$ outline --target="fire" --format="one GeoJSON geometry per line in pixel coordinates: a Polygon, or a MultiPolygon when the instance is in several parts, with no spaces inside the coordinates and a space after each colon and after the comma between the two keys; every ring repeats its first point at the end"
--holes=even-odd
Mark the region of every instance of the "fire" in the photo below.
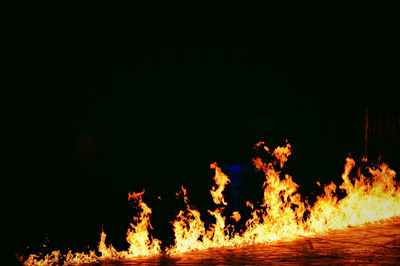
{"type": "MultiPolygon", "coordinates": [[[[290,154],[291,156],[291,146],[292,145],[288,144],[284,147],[277,147],[274,151],[272,155],[274,155],[280,162],[280,166],[282,169],[284,165],[287,160],[287,158],[290,154]]],[[[270,150],[266,147],[265,149],[268,151],[270,150]]]]}
{"type": "MultiPolygon", "coordinates": [[[[303,220],[303,216],[308,206],[301,201],[300,194],[296,193],[298,185],[292,179],[288,174],[281,178],[278,172],[274,168],[272,163],[267,164],[262,162],[261,158],[257,157],[253,161],[256,168],[263,171],[266,177],[264,184],[264,193],[263,202],[260,209],[252,211],[253,217],[246,222],[247,229],[243,235],[243,240],[246,244],[263,243],[268,243],[275,240],[286,240],[295,238],[301,235],[307,235],[303,220]]],[[[277,147],[272,154],[280,161],[280,165],[282,168],[291,152],[291,147],[289,143],[284,147],[277,147]]]]}
{"type": "Polygon", "coordinates": [[[30,255],[30,256],[24,263],[24,265],[51,265],[59,263],[60,257],[60,251],[54,251],[49,254],[45,255],[45,256],[43,259],[39,260],[37,255],[30,255]]]}
{"type": "Polygon", "coordinates": [[[234,211],[231,216],[232,219],[237,222],[241,219],[241,215],[240,215],[239,211],[234,211]]]}
{"type": "Polygon", "coordinates": [[[102,230],[100,237],[100,241],[98,247],[98,251],[101,255],[97,257],[95,251],[89,251],[89,255],[83,252],[72,253],[70,249],[66,255],[62,255],[60,251],[54,251],[46,256],[42,259],[38,259],[38,255],[31,255],[27,260],[22,263],[25,265],[59,265],[62,261],[64,265],[74,265],[86,263],[92,263],[107,259],[128,259],[143,256],[149,256],[161,254],[161,250],[160,246],[161,242],[157,239],[151,239],[148,229],[151,228],[150,220],[151,208],[149,208],[147,204],[142,201],[142,196],[145,191],[138,193],[128,193],[128,200],[132,199],[136,200],[139,211],[139,217],[133,217],[134,223],[130,223],[132,229],[128,229],[126,240],[130,245],[128,250],[124,251],[118,251],[111,245],[105,244],[106,234],[102,230]]]}
{"type": "Polygon", "coordinates": [[[133,218],[135,224],[133,223],[130,224],[133,229],[128,229],[127,234],[126,240],[130,245],[128,250],[119,252],[112,247],[112,245],[108,246],[105,243],[106,234],[102,231],[101,238],[98,249],[101,254],[101,259],[115,259],[132,258],[140,256],[148,256],[160,254],[161,250],[160,246],[161,242],[157,239],[151,239],[148,230],[151,226],[150,221],[151,208],[149,208],[147,204],[142,201],[142,196],[145,191],[143,190],[142,192],[138,193],[133,192],[128,194],[128,200],[135,199],[138,203],[138,208],[141,210],[139,214],[140,218],[136,217],[133,218]]]}
{"type": "MultiPolygon", "coordinates": [[[[245,222],[245,230],[239,233],[230,231],[231,225],[226,223],[224,213],[226,202],[223,193],[230,180],[214,162],[209,168],[216,170],[214,178],[215,184],[210,191],[213,200],[216,205],[215,211],[208,211],[215,218],[215,222],[206,228],[199,211],[194,207],[190,205],[186,189],[182,186],[180,192],[176,195],[181,195],[186,206],[184,210],[180,210],[172,223],[175,240],[174,245],[161,250],[161,241],[152,237],[148,230],[152,229],[150,221],[151,209],[142,199],[144,192],[128,194],[128,200],[132,199],[136,202],[139,212],[138,217],[134,217],[130,228],[127,232],[126,240],[130,245],[127,251],[118,251],[111,245],[106,244],[106,234],[102,231],[98,248],[98,253],[91,251],[87,254],[69,252],[62,256],[60,251],[54,251],[46,255],[41,259],[36,255],[31,255],[23,264],[28,265],[49,265],[58,264],[62,262],[66,265],[96,262],[108,259],[128,259],[140,256],[152,256],[164,254],[172,256],[196,250],[221,247],[250,245],[260,243],[266,244],[278,240],[291,240],[301,237],[322,234],[332,230],[344,229],[350,226],[359,226],[400,215],[400,189],[395,179],[396,173],[385,164],[368,168],[369,176],[360,175],[356,178],[351,178],[350,175],[355,166],[355,160],[347,158],[342,176],[343,182],[338,186],[333,183],[324,186],[324,194],[317,197],[316,202],[311,206],[297,191],[299,185],[295,183],[290,175],[282,175],[281,171],[276,171],[276,164],[282,169],[292,152],[291,145],[287,143],[285,147],[276,147],[272,153],[263,141],[256,144],[255,149],[261,148],[276,159],[271,162],[266,163],[259,157],[254,158],[253,162],[256,169],[263,172],[266,178],[263,185],[264,195],[258,208],[256,204],[247,201],[245,205],[251,209],[251,218],[245,222]],[[341,200],[334,194],[339,189],[347,194],[341,200]]],[[[234,221],[238,222],[242,218],[237,210],[228,216],[234,221]]],[[[367,158],[362,158],[365,163],[367,158]]]]}
{"type": "Polygon", "coordinates": [[[134,221],[138,223],[135,225],[131,223],[132,229],[128,229],[127,235],[126,239],[130,245],[128,253],[125,257],[129,257],[146,256],[160,254],[161,251],[160,246],[161,242],[157,239],[150,240],[149,235],[148,228],[152,228],[150,223],[150,219],[151,209],[141,199],[144,192],[138,193],[133,193],[128,195],[128,200],[132,198],[137,200],[139,207],[142,211],[140,214],[140,218],[134,217],[134,221]]]}
{"type": "Polygon", "coordinates": [[[354,159],[347,158],[344,172],[342,176],[343,182],[339,188],[346,191],[347,196],[338,201],[333,195],[337,187],[332,183],[325,187],[325,195],[318,198],[318,200],[311,209],[311,214],[308,220],[308,226],[311,231],[320,232],[335,229],[343,229],[349,226],[355,226],[388,218],[400,215],[400,194],[399,187],[394,179],[397,174],[385,164],[380,165],[380,167],[369,169],[372,178],[368,179],[362,175],[352,183],[349,178],[349,173],[355,165],[354,159]]]}
{"type": "Polygon", "coordinates": [[[215,203],[218,204],[223,203],[221,204],[227,205],[227,204],[224,200],[222,193],[224,191],[225,187],[230,181],[227,175],[225,175],[217,165],[218,164],[214,163],[210,165],[210,168],[215,169],[216,174],[215,174],[214,178],[215,182],[218,187],[218,188],[213,187],[210,191],[210,192],[215,203]]]}
{"type": "MultiPolygon", "coordinates": [[[[201,250],[213,247],[232,246],[233,244],[228,236],[225,224],[225,217],[222,216],[223,207],[217,207],[217,209],[209,212],[215,218],[216,222],[207,230],[205,229],[204,224],[200,217],[200,212],[192,208],[188,203],[188,199],[186,194],[186,190],[182,187],[182,191],[184,196],[184,201],[186,205],[186,212],[180,211],[176,219],[173,223],[175,239],[175,245],[172,247],[167,249],[167,254],[173,255],[195,250],[201,250]]],[[[230,181],[227,175],[223,173],[216,163],[210,165],[210,169],[215,169],[215,174],[214,179],[218,188],[213,187],[210,191],[215,204],[219,204],[228,205],[225,201],[222,193],[225,187],[230,181]]]]}
{"type": "Polygon", "coordinates": [[[194,209],[189,205],[188,200],[186,193],[186,189],[182,186],[181,188],[185,204],[186,204],[186,211],[181,210],[173,223],[175,242],[176,243],[174,247],[167,250],[167,252],[171,254],[180,253],[191,250],[199,249],[203,249],[205,248],[199,240],[201,236],[205,236],[206,234],[204,224],[200,217],[200,212],[194,209]]]}

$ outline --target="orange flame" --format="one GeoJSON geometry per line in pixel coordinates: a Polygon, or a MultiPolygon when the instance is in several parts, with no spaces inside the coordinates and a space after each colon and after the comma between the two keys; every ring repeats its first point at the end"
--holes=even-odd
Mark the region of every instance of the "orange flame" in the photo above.
{"type": "Polygon", "coordinates": [[[105,239],[106,235],[103,231],[101,235],[101,240],[99,244],[99,250],[102,254],[101,258],[131,258],[141,256],[147,256],[160,254],[161,250],[160,246],[161,242],[157,239],[150,239],[150,235],[147,229],[151,228],[150,219],[151,210],[146,203],[142,202],[142,196],[145,191],[143,190],[142,192],[138,193],[133,192],[128,194],[128,200],[133,199],[137,200],[138,208],[141,210],[139,214],[140,217],[134,217],[133,219],[135,223],[131,223],[130,225],[132,229],[128,228],[126,240],[130,245],[128,250],[119,252],[114,249],[111,244],[108,248],[105,244],[105,239]]]}
{"type": "Polygon", "coordinates": [[[60,259],[60,255],[61,255],[60,251],[54,251],[49,254],[45,255],[46,256],[42,259],[40,260],[36,259],[39,257],[36,255],[30,255],[28,259],[24,262],[24,265],[51,265],[59,263],[60,259]]]}
{"type": "Polygon", "coordinates": [[[236,211],[232,213],[231,217],[234,221],[238,222],[241,218],[241,216],[239,212],[240,211],[236,211]]]}
{"type": "MultiPolygon", "coordinates": [[[[281,172],[275,170],[276,162],[265,163],[258,157],[253,159],[256,169],[264,172],[266,178],[263,186],[264,192],[261,206],[257,208],[253,203],[247,201],[246,205],[251,208],[252,212],[251,218],[246,221],[246,229],[240,234],[229,234],[227,230],[230,226],[223,215],[224,208],[226,204],[223,193],[230,180],[214,162],[210,167],[215,170],[214,180],[216,185],[210,191],[215,204],[222,205],[209,212],[215,219],[215,223],[206,228],[201,218],[200,212],[190,205],[186,190],[182,185],[181,192],[186,208],[180,211],[172,223],[175,237],[175,244],[164,251],[169,255],[176,255],[195,250],[201,250],[213,247],[238,246],[249,245],[259,243],[268,243],[279,240],[290,240],[305,236],[321,234],[331,230],[345,229],[349,226],[359,226],[400,215],[400,189],[395,180],[396,173],[385,164],[373,168],[369,167],[370,179],[360,174],[357,178],[351,178],[350,174],[355,166],[355,161],[347,157],[344,171],[342,175],[343,182],[339,187],[333,183],[324,186],[324,195],[317,196],[317,200],[312,207],[303,200],[297,190],[298,186],[288,174],[281,176],[281,172]],[[338,188],[346,192],[346,196],[339,200],[335,193],[338,188]]],[[[89,254],[68,252],[64,257],[59,251],[54,251],[41,259],[35,255],[31,255],[23,264],[28,265],[46,265],[59,264],[63,259],[64,265],[96,262],[106,259],[123,259],[141,256],[151,256],[161,254],[160,241],[149,235],[151,209],[142,201],[143,191],[139,193],[129,193],[127,198],[136,200],[140,211],[138,217],[134,217],[134,222],[128,230],[126,238],[131,247],[126,251],[117,251],[110,245],[105,244],[106,234],[102,231],[98,248],[102,256],[98,256],[91,250],[89,254]]],[[[291,145],[287,143],[285,147],[277,147],[272,154],[279,163],[281,169],[291,154],[291,145]]],[[[234,221],[238,221],[242,218],[237,211],[230,216],[234,221]]],[[[258,142],[254,148],[262,147],[269,152],[264,142],[258,142]]],[[[317,181],[318,186],[322,185],[317,181]]]]}
{"type": "MultiPolygon", "coordinates": [[[[174,254],[178,254],[194,250],[203,250],[211,247],[232,246],[234,244],[229,238],[225,224],[225,217],[222,216],[223,207],[219,207],[214,211],[208,211],[215,218],[216,222],[209,227],[208,230],[205,229],[204,224],[200,217],[200,212],[189,206],[186,191],[182,186],[187,215],[182,211],[179,212],[177,219],[173,222],[175,238],[175,245],[172,247],[167,249],[167,254],[173,255],[174,254]]],[[[227,175],[222,172],[220,166],[219,168],[215,162],[209,166],[216,171],[215,172],[214,179],[219,188],[214,187],[210,192],[215,203],[227,205],[222,194],[222,193],[226,186],[230,181],[227,175]]]]}
{"type": "Polygon", "coordinates": [[[100,241],[98,246],[98,250],[101,256],[97,256],[94,251],[89,251],[89,254],[83,253],[73,253],[69,250],[66,255],[62,256],[60,251],[53,251],[52,253],[48,254],[42,259],[38,259],[38,256],[33,254],[22,264],[27,265],[52,265],[59,264],[62,260],[64,265],[73,265],[87,263],[93,263],[107,259],[127,259],[142,256],[149,256],[161,254],[161,250],[160,246],[161,242],[157,239],[151,239],[148,229],[151,228],[150,219],[151,209],[142,200],[142,196],[145,191],[138,193],[128,193],[128,200],[135,199],[137,202],[139,210],[139,217],[134,217],[133,219],[135,223],[130,224],[132,229],[128,229],[126,240],[130,245],[128,251],[117,251],[112,245],[108,245],[105,243],[106,235],[102,229],[100,237],[100,241]]]}
{"type": "Polygon", "coordinates": [[[214,162],[214,163],[210,165],[210,169],[215,169],[215,174],[214,179],[217,186],[218,184],[218,188],[213,187],[210,191],[213,199],[216,204],[221,204],[227,205],[222,194],[223,190],[224,192],[225,187],[230,181],[227,175],[224,174],[221,170],[221,168],[217,167],[217,163],[214,162]]]}
{"type": "MultiPolygon", "coordinates": [[[[277,147],[272,154],[273,155],[280,161],[280,166],[282,169],[285,163],[286,163],[287,159],[288,156],[291,155],[291,146],[288,142],[287,145],[284,147],[277,147]]],[[[268,152],[268,149],[267,150],[268,152]]]]}
{"type": "Polygon", "coordinates": [[[200,212],[192,208],[188,203],[188,199],[186,193],[186,189],[182,186],[181,188],[184,199],[186,206],[186,211],[181,210],[173,223],[174,232],[175,240],[175,246],[171,248],[167,249],[167,253],[171,254],[175,254],[185,252],[190,250],[203,249],[199,238],[206,235],[204,226],[204,222],[200,218],[200,212]]]}
{"type": "Polygon", "coordinates": [[[128,229],[126,240],[130,245],[127,256],[128,257],[146,256],[160,254],[161,251],[160,246],[161,242],[157,239],[150,240],[148,228],[152,228],[150,222],[150,218],[151,210],[146,203],[142,202],[142,195],[144,194],[144,190],[140,193],[136,193],[128,194],[128,200],[132,198],[138,200],[138,204],[140,209],[142,210],[140,214],[140,218],[134,217],[134,220],[137,221],[137,225],[130,223],[132,229],[128,229]]]}

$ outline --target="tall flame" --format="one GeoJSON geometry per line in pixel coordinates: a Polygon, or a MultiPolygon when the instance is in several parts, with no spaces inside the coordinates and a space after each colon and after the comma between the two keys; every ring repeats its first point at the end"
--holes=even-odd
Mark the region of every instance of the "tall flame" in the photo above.
{"type": "Polygon", "coordinates": [[[175,221],[173,223],[174,232],[175,240],[175,245],[171,248],[167,248],[167,253],[172,254],[182,253],[191,250],[196,250],[205,249],[202,244],[200,238],[206,236],[204,224],[200,217],[200,212],[189,205],[188,200],[186,193],[186,189],[182,186],[182,192],[186,206],[186,211],[181,210],[178,214],[175,221]]]}
{"type": "MultiPolygon", "coordinates": [[[[192,208],[188,203],[188,199],[186,194],[186,190],[182,187],[182,191],[184,196],[184,201],[186,205],[186,212],[180,211],[176,219],[173,223],[175,238],[175,245],[172,247],[167,249],[167,254],[177,254],[195,250],[201,250],[213,247],[219,247],[229,245],[233,245],[230,240],[227,233],[226,234],[227,229],[225,225],[225,217],[222,216],[223,207],[220,207],[213,211],[208,211],[215,219],[217,221],[206,230],[204,226],[204,222],[201,220],[199,211],[192,208]]],[[[222,194],[226,186],[230,181],[227,175],[224,174],[221,169],[216,163],[210,165],[210,169],[215,169],[215,174],[214,178],[217,188],[213,187],[210,192],[215,203],[220,204],[227,205],[222,194]]]]}
{"type": "Polygon", "coordinates": [[[224,174],[221,170],[221,168],[217,167],[217,163],[214,162],[214,163],[210,165],[210,169],[215,169],[215,174],[214,178],[215,182],[218,187],[217,188],[213,187],[210,191],[211,194],[214,202],[217,204],[221,204],[227,205],[222,194],[223,190],[224,192],[225,187],[230,181],[227,175],[224,174]]]}
{"type": "Polygon", "coordinates": [[[126,240],[130,243],[130,246],[126,257],[134,257],[146,255],[145,256],[160,254],[161,251],[160,246],[161,242],[157,239],[150,240],[148,228],[152,228],[150,223],[150,219],[151,209],[141,200],[144,190],[140,193],[136,193],[128,194],[128,200],[132,198],[137,200],[139,207],[142,211],[140,213],[140,218],[134,217],[134,221],[137,222],[136,225],[131,223],[132,229],[128,229],[126,240]]]}
{"type": "MultiPolygon", "coordinates": [[[[259,156],[253,160],[256,169],[263,171],[266,177],[264,184],[264,194],[262,208],[252,212],[252,218],[246,222],[247,229],[243,235],[243,240],[246,244],[259,243],[268,243],[274,240],[283,239],[292,239],[301,234],[305,234],[304,224],[302,222],[303,216],[306,209],[306,204],[301,201],[300,194],[296,193],[298,186],[289,175],[285,175],[283,179],[280,178],[280,172],[275,171],[272,163],[265,164],[259,156]]],[[[290,144],[285,147],[277,147],[272,154],[280,161],[280,166],[282,167],[291,153],[290,144]]],[[[264,149],[268,151],[270,149],[264,149]]]]}
{"type": "Polygon", "coordinates": [[[133,199],[137,201],[137,204],[140,211],[139,214],[140,217],[132,217],[135,223],[131,223],[130,225],[132,229],[128,228],[126,240],[130,245],[128,250],[119,252],[114,248],[113,249],[112,245],[108,246],[105,243],[106,234],[102,231],[101,235],[101,239],[99,245],[99,252],[102,254],[100,258],[105,259],[105,258],[109,259],[112,258],[116,259],[127,258],[132,258],[140,256],[147,256],[160,254],[161,250],[160,246],[161,242],[157,239],[151,239],[148,230],[150,228],[152,229],[150,222],[150,218],[151,210],[146,203],[142,202],[142,196],[145,191],[143,190],[142,192],[138,193],[133,192],[128,194],[128,200],[133,199]]]}
{"type": "MultiPolygon", "coordinates": [[[[264,192],[261,204],[258,208],[249,201],[245,203],[251,210],[251,218],[246,221],[244,232],[229,234],[230,225],[226,223],[226,219],[223,215],[224,209],[227,204],[224,198],[223,193],[230,180],[214,162],[209,168],[216,170],[214,178],[215,184],[210,191],[213,201],[217,206],[215,210],[209,212],[216,220],[207,229],[201,218],[200,212],[190,205],[186,190],[182,185],[180,193],[186,206],[184,210],[180,210],[172,223],[175,237],[174,245],[165,249],[166,255],[176,255],[195,250],[201,250],[213,247],[240,246],[261,243],[268,243],[279,240],[291,240],[299,237],[320,234],[333,230],[345,229],[350,226],[359,226],[400,215],[400,189],[395,179],[396,173],[385,164],[375,167],[370,167],[368,177],[361,174],[356,178],[351,178],[350,174],[355,166],[355,160],[347,158],[342,176],[343,182],[339,187],[332,182],[324,187],[324,194],[318,197],[312,207],[301,196],[297,191],[299,186],[295,183],[290,175],[283,175],[275,169],[276,163],[282,169],[291,154],[291,147],[288,143],[283,147],[276,147],[271,155],[277,160],[266,163],[259,157],[254,158],[253,162],[256,169],[263,172],[266,178],[263,185],[264,192]],[[347,195],[340,199],[335,195],[336,189],[341,189],[347,195]]],[[[64,265],[95,262],[107,259],[127,259],[139,256],[152,256],[164,253],[160,247],[161,241],[151,237],[149,232],[151,208],[142,200],[143,191],[139,193],[129,193],[127,198],[136,200],[139,211],[138,217],[133,218],[134,222],[128,230],[126,239],[130,245],[128,251],[118,251],[111,245],[105,244],[106,234],[102,231],[98,248],[100,256],[96,256],[95,252],[90,250],[89,254],[81,253],[73,253],[69,251],[67,255],[62,256],[60,251],[54,251],[41,259],[35,255],[31,255],[23,264],[28,265],[48,265],[57,264],[64,260],[64,265]]],[[[262,148],[270,154],[270,150],[262,141],[255,145],[255,149],[262,148]]],[[[238,211],[231,213],[231,219],[238,222],[241,218],[238,211]]]]}

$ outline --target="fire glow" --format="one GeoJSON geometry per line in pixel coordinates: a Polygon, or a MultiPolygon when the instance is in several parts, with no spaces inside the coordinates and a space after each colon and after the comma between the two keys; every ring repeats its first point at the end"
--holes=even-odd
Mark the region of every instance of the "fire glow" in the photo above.
{"type": "MultiPolygon", "coordinates": [[[[348,176],[355,165],[354,159],[347,158],[342,176],[343,181],[339,188],[346,192],[346,196],[340,199],[335,194],[338,187],[333,183],[324,186],[324,194],[317,197],[316,202],[311,206],[301,196],[297,191],[298,186],[288,174],[281,176],[281,172],[275,169],[283,167],[291,153],[291,146],[277,147],[273,152],[262,142],[258,142],[254,148],[264,150],[274,158],[273,162],[266,163],[259,157],[253,159],[256,169],[264,172],[266,179],[263,186],[264,194],[261,205],[257,208],[249,201],[245,203],[252,210],[251,218],[245,222],[245,229],[239,233],[228,229],[232,226],[226,223],[226,217],[222,215],[225,206],[229,203],[224,200],[223,192],[226,186],[230,181],[228,176],[223,173],[216,163],[211,164],[211,168],[215,170],[215,185],[210,191],[213,201],[217,206],[214,211],[208,211],[216,220],[211,226],[206,227],[199,211],[190,205],[186,189],[182,186],[181,191],[176,195],[182,195],[186,207],[178,213],[174,221],[172,222],[175,240],[175,244],[163,250],[160,241],[149,234],[151,209],[142,199],[144,192],[128,194],[128,200],[133,199],[137,204],[140,211],[138,217],[134,217],[130,228],[127,232],[126,240],[130,245],[128,250],[118,251],[110,244],[106,244],[106,234],[101,232],[97,255],[94,250],[87,253],[73,253],[69,251],[66,255],[62,255],[60,251],[54,251],[42,257],[32,254],[24,261],[24,265],[45,265],[62,264],[67,265],[98,262],[106,260],[123,260],[143,256],[169,255],[173,256],[197,250],[202,250],[210,248],[235,247],[259,244],[266,244],[276,241],[287,241],[303,237],[319,235],[334,230],[341,230],[353,226],[362,226],[366,224],[397,216],[400,210],[400,189],[395,180],[396,173],[385,164],[369,168],[370,176],[366,177],[361,174],[356,178],[352,179],[348,176]]],[[[229,217],[238,222],[241,218],[240,212],[236,211],[229,217]]]]}

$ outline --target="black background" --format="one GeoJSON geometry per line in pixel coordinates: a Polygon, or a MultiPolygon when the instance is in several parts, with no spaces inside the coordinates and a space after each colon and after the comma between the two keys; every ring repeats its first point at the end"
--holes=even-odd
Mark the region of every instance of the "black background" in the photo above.
{"type": "MultiPolygon", "coordinates": [[[[292,144],[293,152],[286,171],[292,174],[304,195],[323,192],[314,183],[319,180],[327,184],[330,180],[339,181],[345,158],[350,153],[358,160],[363,150],[363,120],[366,107],[396,112],[397,69],[394,40],[398,33],[392,21],[394,13],[392,1],[338,1],[316,5],[249,6],[223,7],[210,6],[203,11],[202,6],[147,6],[99,3],[82,5],[81,1],[43,1],[39,3],[14,3],[12,7],[17,15],[6,14],[8,31],[6,57],[9,89],[5,103],[7,119],[5,196],[7,209],[5,232],[10,252],[39,252],[42,244],[47,244],[50,249],[96,247],[102,224],[111,242],[119,249],[126,248],[125,236],[131,217],[136,214],[132,202],[127,201],[128,192],[146,189],[144,199],[153,209],[154,234],[167,244],[172,241],[170,221],[182,205],[174,196],[182,184],[186,187],[193,204],[202,210],[215,208],[209,194],[213,174],[208,165],[215,161],[222,165],[251,165],[254,144],[262,139],[272,146],[284,144],[286,139],[292,144]]],[[[260,200],[263,178],[255,173],[248,182],[257,185],[248,195],[250,199],[260,200]]]]}

